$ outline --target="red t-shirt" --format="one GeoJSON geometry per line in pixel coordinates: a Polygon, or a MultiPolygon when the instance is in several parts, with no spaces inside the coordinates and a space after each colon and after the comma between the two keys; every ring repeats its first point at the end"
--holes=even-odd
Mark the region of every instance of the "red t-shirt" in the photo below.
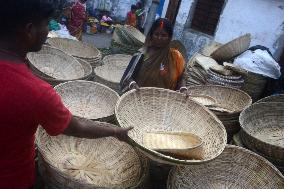
{"type": "Polygon", "coordinates": [[[0,145],[0,189],[27,189],[33,185],[35,181],[35,165],[34,161],[35,153],[34,143],[35,137],[35,133],[39,124],[51,135],[57,135],[63,132],[68,126],[72,116],[70,112],[65,107],[62,102],[60,97],[50,85],[34,76],[27,66],[24,64],[14,63],[0,60],[0,145]]]}

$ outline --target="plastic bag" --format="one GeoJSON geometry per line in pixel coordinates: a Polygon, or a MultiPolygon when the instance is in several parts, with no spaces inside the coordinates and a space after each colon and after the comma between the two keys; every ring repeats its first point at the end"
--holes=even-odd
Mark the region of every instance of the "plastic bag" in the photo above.
{"type": "Polygon", "coordinates": [[[271,78],[276,79],[280,78],[281,75],[280,66],[268,52],[264,50],[256,49],[258,50],[253,51],[249,50],[245,52],[238,57],[234,60],[234,64],[248,71],[259,74],[271,78]]]}

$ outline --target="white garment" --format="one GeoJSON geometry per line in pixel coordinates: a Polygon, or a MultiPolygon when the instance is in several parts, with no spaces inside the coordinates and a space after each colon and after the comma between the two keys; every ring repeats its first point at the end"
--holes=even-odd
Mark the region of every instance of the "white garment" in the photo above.
{"type": "Polygon", "coordinates": [[[262,75],[270,78],[277,79],[281,76],[280,66],[266,50],[262,50],[258,49],[254,51],[252,51],[248,50],[242,54],[234,60],[234,64],[244,69],[254,73],[260,74],[262,75]]]}

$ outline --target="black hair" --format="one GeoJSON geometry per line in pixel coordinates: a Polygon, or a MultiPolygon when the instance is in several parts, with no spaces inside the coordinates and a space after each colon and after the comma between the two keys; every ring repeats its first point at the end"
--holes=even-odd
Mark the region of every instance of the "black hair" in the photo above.
{"type": "Polygon", "coordinates": [[[164,30],[168,33],[170,38],[172,38],[173,34],[173,26],[172,24],[168,19],[164,18],[160,18],[156,20],[153,24],[148,34],[148,37],[151,37],[156,29],[161,28],[159,27],[163,27],[164,30]]]}
{"type": "Polygon", "coordinates": [[[12,33],[12,35],[16,33],[20,27],[24,26],[29,23],[32,23],[37,24],[48,18],[52,17],[55,11],[55,5],[57,5],[58,4],[56,0],[9,0],[7,1],[1,5],[0,10],[0,24],[1,28],[0,32],[0,36],[11,35],[12,33]]]}
{"type": "Polygon", "coordinates": [[[131,5],[131,10],[134,10],[132,9],[136,10],[137,9],[136,5],[132,4],[134,5],[131,5]]]}

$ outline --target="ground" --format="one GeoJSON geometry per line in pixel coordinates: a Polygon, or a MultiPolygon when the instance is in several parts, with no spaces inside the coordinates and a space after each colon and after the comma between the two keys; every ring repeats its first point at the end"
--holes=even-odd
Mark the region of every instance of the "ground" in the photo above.
{"type": "Polygon", "coordinates": [[[83,34],[83,40],[82,38],[83,42],[84,42],[88,43],[98,48],[106,48],[110,47],[111,43],[112,34],[111,36],[111,34],[99,33],[97,34],[91,35],[87,34],[83,34]]]}

